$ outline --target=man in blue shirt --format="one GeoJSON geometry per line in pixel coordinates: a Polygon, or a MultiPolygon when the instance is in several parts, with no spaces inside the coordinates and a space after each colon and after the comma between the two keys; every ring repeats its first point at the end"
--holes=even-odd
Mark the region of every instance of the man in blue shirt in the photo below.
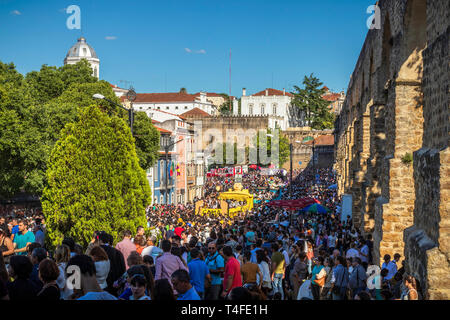
{"type": "Polygon", "coordinates": [[[255,247],[252,251],[251,249],[251,257],[250,262],[253,263],[257,264],[257,260],[256,253],[258,250],[262,250],[262,240],[257,238],[255,247]]]}
{"type": "Polygon", "coordinates": [[[182,269],[180,269],[176,271],[171,275],[171,281],[174,288],[178,293],[178,297],[177,300],[190,300],[188,301],[197,300],[202,300],[198,294],[193,286],[191,285],[189,275],[187,271],[182,269]]]}
{"type": "Polygon", "coordinates": [[[194,287],[199,296],[204,300],[205,279],[211,280],[210,272],[208,267],[204,261],[199,258],[200,252],[196,247],[190,251],[190,253],[192,260],[188,264],[190,282],[194,287]]]}
{"type": "Polygon", "coordinates": [[[246,246],[248,247],[255,243],[255,235],[254,228],[250,228],[246,234],[245,233],[246,242],[246,246]]]}
{"type": "Polygon", "coordinates": [[[205,262],[209,269],[212,278],[211,282],[211,286],[208,291],[208,296],[207,294],[206,300],[218,300],[221,292],[221,285],[223,280],[221,275],[224,271],[225,267],[225,263],[223,258],[217,251],[217,247],[215,243],[212,242],[208,244],[208,255],[205,260],[205,262]]]}
{"type": "Polygon", "coordinates": [[[11,240],[14,240],[14,238],[19,231],[19,228],[17,219],[13,218],[11,222],[12,226],[11,235],[11,240]]]}
{"type": "Polygon", "coordinates": [[[28,230],[28,223],[24,220],[19,222],[18,226],[19,228],[19,232],[15,235],[13,243],[14,245],[14,252],[19,255],[27,255],[27,246],[32,243],[35,242],[35,237],[33,232],[29,231],[28,230]]]}

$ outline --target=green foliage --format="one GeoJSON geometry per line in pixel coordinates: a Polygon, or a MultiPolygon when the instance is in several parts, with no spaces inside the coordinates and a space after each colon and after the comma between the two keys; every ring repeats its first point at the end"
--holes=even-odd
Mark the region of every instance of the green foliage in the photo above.
{"type": "Polygon", "coordinates": [[[151,200],[151,192],[146,177],[145,171],[140,167],[134,144],[134,140],[125,121],[117,116],[109,117],[96,106],[92,105],[80,111],[79,120],[75,123],[70,123],[65,126],[58,141],[52,151],[48,163],[47,177],[49,185],[43,190],[42,204],[47,223],[47,231],[49,243],[53,247],[59,245],[65,236],[71,236],[78,242],[86,246],[90,240],[95,230],[103,230],[113,235],[116,241],[120,238],[118,232],[124,229],[135,230],[140,225],[145,225],[145,209],[151,200]]]}
{"type": "MultiPolygon", "coordinates": [[[[86,59],[74,65],[66,65],[59,68],[43,65],[41,70],[28,73],[25,78],[16,71],[14,64],[4,64],[0,61],[0,175],[2,183],[0,187],[0,197],[6,198],[22,191],[29,193],[40,195],[45,185],[45,173],[49,155],[55,143],[59,139],[60,131],[68,123],[79,121],[79,107],[95,104],[112,115],[117,115],[122,118],[128,120],[128,113],[120,108],[106,101],[93,99],[93,94],[98,93],[119,104],[120,100],[115,95],[107,81],[99,81],[91,75],[93,71],[86,59]]],[[[146,169],[153,165],[159,148],[158,132],[152,125],[151,120],[141,115],[136,115],[134,124],[136,136],[135,142],[142,167],[146,169]]]]}
{"type": "Polygon", "coordinates": [[[288,160],[290,155],[289,142],[288,138],[282,134],[281,130],[278,128],[274,131],[268,128],[267,131],[260,134],[255,137],[255,144],[257,147],[257,158],[258,160],[256,164],[261,165],[268,165],[263,163],[261,157],[261,153],[265,152],[260,149],[264,147],[267,152],[267,156],[271,158],[272,156],[272,140],[277,134],[279,138],[278,147],[278,159],[276,159],[272,159],[270,163],[274,163],[278,160],[280,168],[288,160]],[[275,136],[272,138],[271,136],[267,136],[268,134],[275,136]]]}
{"type": "Polygon", "coordinates": [[[136,142],[136,151],[139,157],[139,162],[141,167],[146,170],[153,166],[154,163],[156,162],[159,155],[160,144],[160,134],[158,130],[153,126],[151,119],[147,116],[145,112],[137,112],[134,117],[133,134],[135,138],[136,142]]]}
{"type": "Polygon", "coordinates": [[[225,102],[219,107],[219,111],[221,115],[226,116],[230,115],[233,113],[233,109],[232,102],[231,103],[231,112],[230,109],[230,97],[226,94],[222,93],[221,95],[225,100],[225,102]]]}
{"type": "Polygon", "coordinates": [[[314,129],[320,130],[327,129],[332,129],[334,126],[334,114],[328,110],[329,102],[322,98],[325,93],[325,89],[322,89],[323,83],[311,74],[309,77],[305,76],[303,81],[304,89],[294,85],[295,92],[293,93],[294,97],[291,103],[304,114],[308,126],[314,129]]]}
{"type": "Polygon", "coordinates": [[[413,155],[410,153],[405,153],[405,154],[402,158],[402,160],[401,158],[403,164],[408,165],[412,164],[413,162],[413,155]]]}
{"type": "MultiPolygon", "coordinates": [[[[252,147],[248,146],[242,148],[237,146],[239,145],[235,141],[231,147],[229,143],[220,144],[219,148],[222,148],[224,166],[234,164],[241,164],[245,163],[250,164],[256,164],[264,166],[268,165],[261,157],[266,151],[267,157],[272,158],[272,137],[267,137],[267,133],[275,136],[275,132],[268,128],[266,131],[260,131],[259,134],[254,136],[252,143],[252,147]],[[233,148],[233,159],[229,159],[227,156],[227,148],[233,148]],[[253,156],[256,155],[257,162],[253,163],[253,156]],[[243,159],[239,158],[243,155],[243,159]]],[[[280,129],[278,127],[276,130],[279,137],[278,150],[278,162],[280,168],[289,158],[290,154],[288,138],[282,134],[280,129]]],[[[272,163],[276,164],[276,159],[269,159],[272,163]]]]}

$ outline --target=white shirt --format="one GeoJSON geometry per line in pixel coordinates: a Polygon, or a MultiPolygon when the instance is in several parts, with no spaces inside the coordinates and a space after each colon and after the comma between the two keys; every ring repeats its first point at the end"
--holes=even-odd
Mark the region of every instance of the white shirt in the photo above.
{"type": "Polygon", "coordinates": [[[285,266],[287,267],[290,263],[290,261],[288,253],[286,250],[283,250],[282,252],[285,258],[285,266]]]}
{"type": "MultiPolygon", "coordinates": [[[[258,266],[263,276],[263,282],[270,282],[271,280],[270,272],[269,267],[266,261],[262,261],[258,266]]],[[[258,283],[259,285],[259,282],[258,283]]]]}
{"type": "Polygon", "coordinates": [[[110,269],[110,262],[109,260],[105,260],[103,261],[99,261],[95,262],[96,274],[96,278],[99,285],[104,290],[107,286],[106,279],[109,273],[110,269]]]}
{"type": "Polygon", "coordinates": [[[329,248],[335,248],[336,244],[336,237],[332,235],[330,235],[327,240],[328,243],[327,244],[329,248]]]}
{"type": "Polygon", "coordinates": [[[360,250],[362,254],[360,254],[360,259],[361,257],[362,262],[366,262],[367,263],[369,259],[369,249],[367,245],[365,245],[360,249],[362,250],[360,250]],[[364,254],[365,256],[361,255],[364,254]]]}
{"type": "Polygon", "coordinates": [[[351,248],[347,251],[346,258],[350,258],[359,257],[359,253],[356,249],[352,248],[351,248]]]}

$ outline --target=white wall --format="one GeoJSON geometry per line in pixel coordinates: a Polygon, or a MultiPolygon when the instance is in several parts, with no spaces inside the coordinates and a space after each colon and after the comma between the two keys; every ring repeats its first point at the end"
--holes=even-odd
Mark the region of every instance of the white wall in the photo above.
{"type": "Polygon", "coordinates": [[[206,112],[211,115],[213,114],[215,109],[212,104],[207,102],[206,103],[196,102],[168,102],[152,103],[148,102],[133,103],[133,107],[136,111],[159,110],[164,111],[172,113],[179,115],[189,111],[195,108],[198,108],[206,112]]]}
{"type": "Polygon", "coordinates": [[[279,124],[282,130],[286,130],[289,126],[288,115],[288,107],[291,102],[291,96],[241,96],[241,115],[250,115],[250,106],[253,105],[253,110],[252,115],[269,115],[276,116],[284,118],[283,119],[280,124],[279,124]],[[273,113],[273,106],[275,103],[277,107],[276,110],[276,114],[273,113]],[[262,114],[261,105],[265,104],[264,105],[264,114],[262,114]]]}

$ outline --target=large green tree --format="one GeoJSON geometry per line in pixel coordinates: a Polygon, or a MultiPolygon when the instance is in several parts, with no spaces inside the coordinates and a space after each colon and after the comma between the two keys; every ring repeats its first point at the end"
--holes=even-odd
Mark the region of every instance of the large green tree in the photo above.
{"type": "Polygon", "coordinates": [[[257,153],[257,164],[264,166],[269,164],[264,162],[268,159],[262,159],[261,156],[265,157],[266,154],[270,161],[270,162],[274,164],[278,161],[279,167],[281,167],[288,160],[290,155],[289,142],[288,138],[282,134],[281,130],[278,127],[274,130],[268,128],[268,129],[264,131],[260,131],[258,135],[254,138],[254,142],[253,146],[256,146],[256,151],[255,151],[255,147],[252,147],[253,151],[249,149],[248,153],[253,152],[257,153]],[[278,146],[278,158],[276,158],[275,150],[272,149],[272,139],[275,139],[278,135],[278,142],[274,140],[274,146],[278,146]]]}
{"type": "Polygon", "coordinates": [[[146,224],[145,209],[151,200],[151,193],[144,169],[140,167],[133,138],[126,122],[117,116],[109,116],[95,104],[81,110],[77,122],[67,124],[63,130],[49,157],[47,174],[48,186],[43,190],[42,204],[47,223],[47,232],[49,244],[53,247],[61,243],[65,235],[72,237],[78,242],[84,245],[88,244],[95,230],[103,230],[113,235],[114,239],[118,240],[119,232],[124,229],[135,231],[137,226],[146,224]]]}
{"type": "MultiPolygon", "coordinates": [[[[44,187],[46,166],[51,149],[59,138],[60,131],[67,123],[79,121],[79,107],[95,104],[107,111],[111,115],[117,115],[124,119],[128,119],[127,112],[105,101],[93,99],[93,94],[98,93],[115,102],[120,103],[107,81],[100,81],[91,75],[93,70],[85,59],[78,63],[57,68],[44,65],[40,71],[34,71],[29,73],[24,77],[17,72],[13,64],[4,64],[0,62],[0,175],[2,183],[0,187],[0,197],[7,198],[19,192],[25,192],[40,195],[44,187]]],[[[136,147],[142,168],[147,169],[152,166],[155,161],[159,147],[159,133],[152,124],[150,119],[143,114],[138,113],[135,117],[134,130],[136,147]]]]}
{"type": "Polygon", "coordinates": [[[332,129],[334,125],[334,115],[329,110],[329,102],[323,99],[323,96],[326,92],[323,87],[323,83],[312,74],[309,77],[305,76],[303,81],[304,89],[294,85],[295,92],[293,94],[292,107],[290,111],[291,117],[306,122],[306,125],[318,130],[328,129],[332,129]]]}

